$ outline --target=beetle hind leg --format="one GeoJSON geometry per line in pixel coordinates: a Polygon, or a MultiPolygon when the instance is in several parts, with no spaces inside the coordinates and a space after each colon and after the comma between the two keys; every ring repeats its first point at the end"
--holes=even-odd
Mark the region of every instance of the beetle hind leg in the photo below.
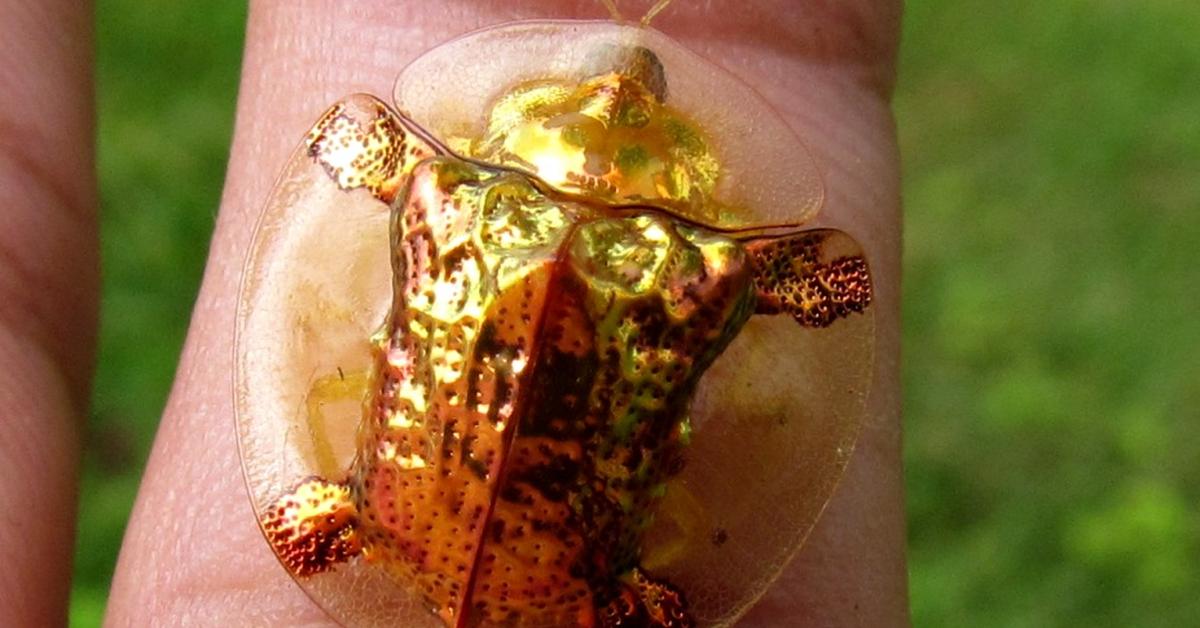
{"type": "Polygon", "coordinates": [[[281,561],[297,576],[306,576],[326,571],[338,563],[346,561],[362,552],[362,542],[358,529],[358,512],[349,487],[314,477],[303,481],[291,492],[277,500],[261,517],[262,528],[281,561]]]}
{"type": "Polygon", "coordinates": [[[616,597],[600,611],[598,628],[694,628],[696,623],[687,609],[686,601],[682,593],[671,585],[651,578],[640,569],[635,568],[622,578],[621,588],[616,597]]]}

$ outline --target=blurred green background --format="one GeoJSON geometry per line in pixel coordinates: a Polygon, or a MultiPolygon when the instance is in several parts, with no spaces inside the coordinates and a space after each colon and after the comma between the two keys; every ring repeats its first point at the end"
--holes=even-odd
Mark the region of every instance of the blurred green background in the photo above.
{"type": "MultiPolygon", "coordinates": [[[[1195,268],[1200,232],[1200,4],[1192,0],[999,2],[984,0],[912,0],[908,4],[896,107],[905,167],[905,405],[912,609],[916,626],[1193,626],[1200,616],[1200,326],[1200,273],[1195,268]]],[[[231,132],[245,12],[242,2],[160,3],[143,0],[99,0],[99,143],[105,275],[100,363],[86,452],[71,624],[99,625],[124,526],[171,379],[194,299],[218,202],[231,132]]]]}

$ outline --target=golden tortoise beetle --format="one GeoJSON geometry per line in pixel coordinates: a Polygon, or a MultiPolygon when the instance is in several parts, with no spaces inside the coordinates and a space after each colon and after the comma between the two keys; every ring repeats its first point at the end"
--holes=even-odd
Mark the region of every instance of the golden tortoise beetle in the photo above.
{"type": "Polygon", "coordinates": [[[748,87],[647,26],[607,22],[524,22],[489,29],[443,45],[410,64],[396,84],[398,112],[371,96],[352,96],[333,106],[317,123],[283,173],[255,235],[239,302],[236,387],[243,466],[260,525],[282,563],[319,604],[346,625],[482,626],[728,626],[760,596],[798,547],[831,494],[862,422],[873,334],[868,267],[855,240],[835,229],[794,229],[822,204],[816,168],[789,128],[748,87]],[[443,85],[463,59],[497,59],[455,90],[443,85]]]}

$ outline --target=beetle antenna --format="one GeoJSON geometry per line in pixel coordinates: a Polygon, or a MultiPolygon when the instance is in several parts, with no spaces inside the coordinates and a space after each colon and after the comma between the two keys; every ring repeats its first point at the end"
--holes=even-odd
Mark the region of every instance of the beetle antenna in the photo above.
{"type": "Polygon", "coordinates": [[[670,4],[671,0],[658,0],[640,20],[640,25],[643,27],[648,27],[653,19],[670,4]]]}
{"type": "Polygon", "coordinates": [[[617,22],[624,22],[624,19],[613,0],[600,0],[609,12],[612,19],[617,22]]]}

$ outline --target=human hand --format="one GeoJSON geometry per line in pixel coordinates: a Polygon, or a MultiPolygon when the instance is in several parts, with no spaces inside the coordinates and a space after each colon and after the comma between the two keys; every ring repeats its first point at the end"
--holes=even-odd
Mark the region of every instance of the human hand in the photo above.
{"type": "MultiPolygon", "coordinates": [[[[258,530],[242,484],[232,419],[231,364],[236,290],[252,227],[281,165],[319,110],[355,90],[388,95],[397,69],[421,52],[464,31],[519,18],[604,16],[598,3],[519,0],[511,2],[395,6],[383,3],[254,3],[251,9],[236,132],[223,202],[206,275],[175,385],[126,537],[109,605],[110,624],[297,624],[329,621],[280,568],[258,530]]],[[[824,169],[828,200],[824,210],[855,226],[874,266],[879,341],[872,411],[842,485],[798,559],[746,619],[745,625],[895,625],[905,623],[903,515],[899,466],[897,353],[899,238],[896,148],[887,101],[893,74],[899,8],[894,3],[860,1],[794,7],[783,1],[754,4],[716,2],[704,9],[679,3],[660,16],[655,25],[757,87],[806,141],[824,169]]],[[[68,571],[78,417],[86,400],[88,370],[71,366],[90,350],[95,328],[95,224],[94,197],[90,160],[91,130],[87,43],[64,46],[44,24],[86,33],[86,20],[71,3],[56,1],[36,10],[5,11],[25,18],[0,27],[13,34],[0,47],[9,68],[23,68],[18,88],[0,98],[4,120],[27,122],[52,142],[4,142],[0,178],[18,229],[0,232],[1,263],[35,270],[30,279],[8,272],[22,283],[0,283],[10,308],[0,308],[0,356],[10,361],[0,401],[11,414],[31,422],[5,421],[14,433],[0,442],[0,452],[16,461],[0,495],[4,513],[21,513],[19,524],[0,532],[5,548],[12,547],[12,605],[0,604],[0,624],[29,625],[62,616],[68,571]],[[29,108],[29,102],[54,102],[58,107],[29,108]],[[20,47],[13,43],[39,34],[43,38],[20,47]]]]}

